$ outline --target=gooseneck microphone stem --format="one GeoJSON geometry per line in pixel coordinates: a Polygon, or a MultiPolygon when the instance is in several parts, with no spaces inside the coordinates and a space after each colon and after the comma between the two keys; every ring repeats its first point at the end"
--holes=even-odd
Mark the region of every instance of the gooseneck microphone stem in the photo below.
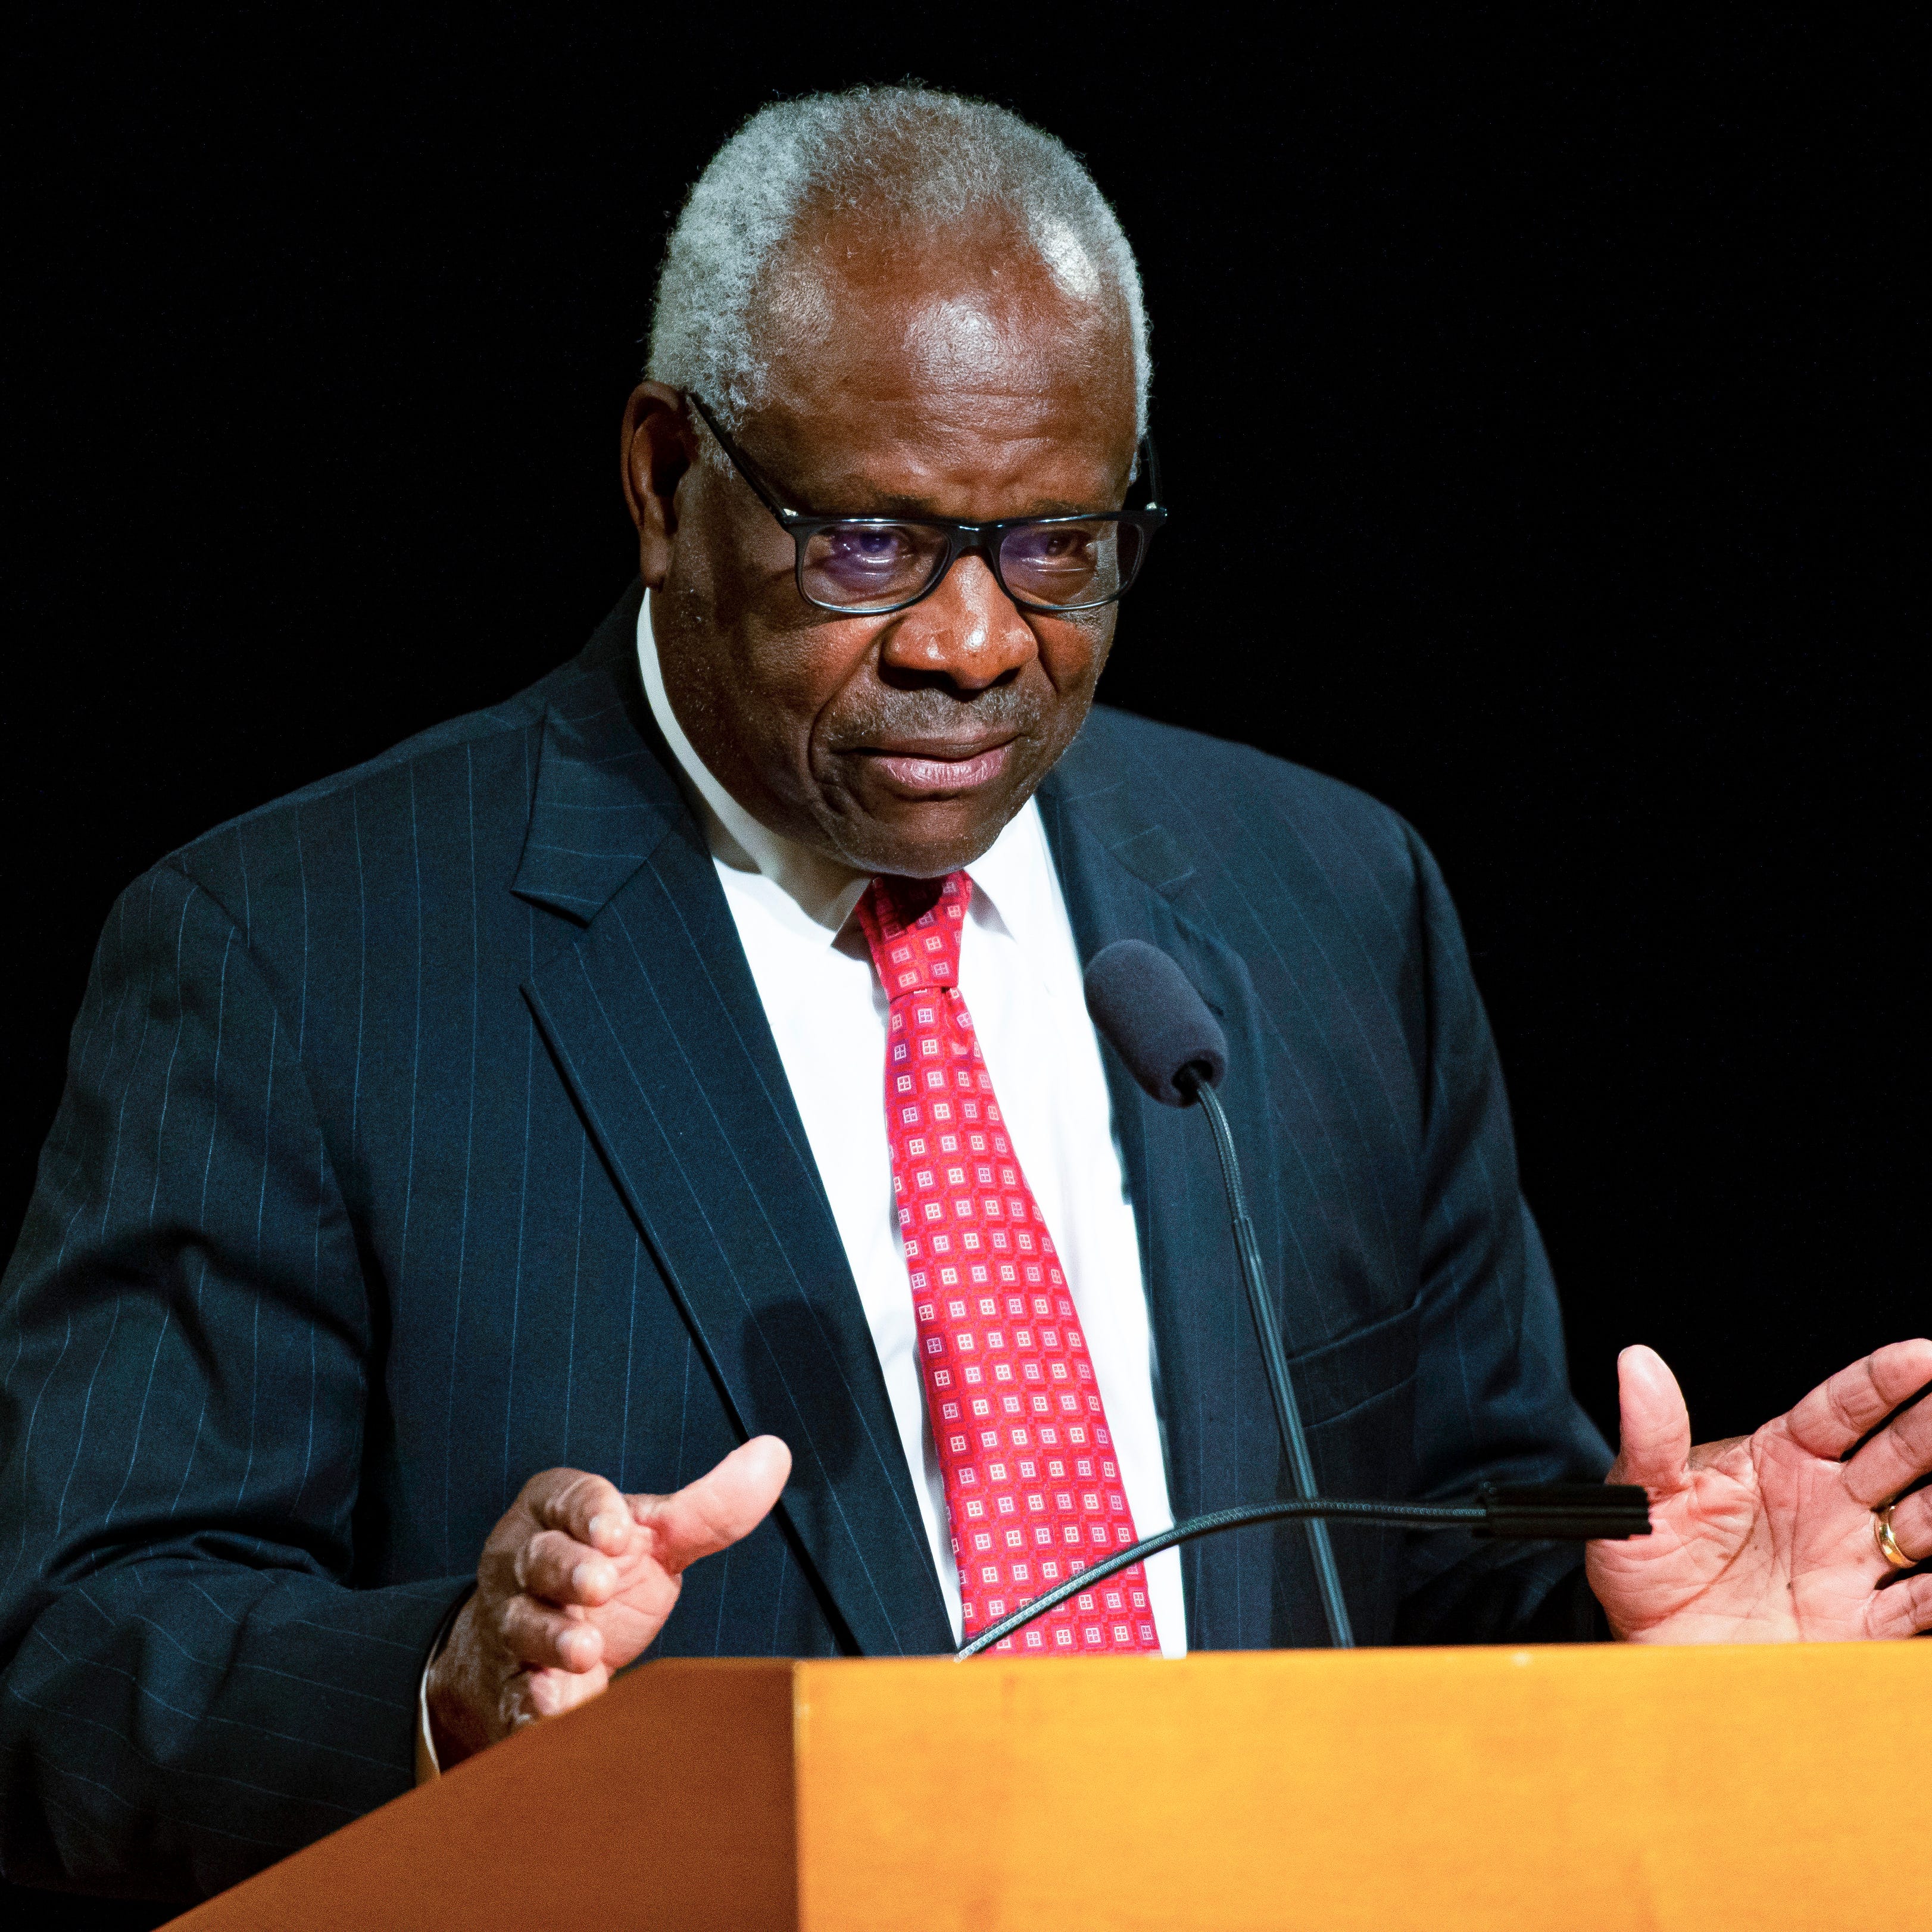
{"type": "Polygon", "coordinates": [[[1301,1518],[1317,1528],[1326,1519],[1415,1530],[1470,1529],[1478,1538],[1525,1541],[1622,1540],[1651,1534],[1646,1491],[1636,1485],[1560,1484],[1519,1486],[1485,1484],[1469,1502],[1433,1504],[1312,1498],[1227,1508],[1184,1520],[1084,1568],[964,1642],[956,1654],[962,1661],[994,1646],[1032,1621],[1126,1568],[1177,1545],[1216,1533],[1265,1522],[1301,1518]]]}
{"type": "MultiPolygon", "coordinates": [[[[1070,1598],[1130,1566],[1178,1544],[1222,1531],[1275,1521],[1304,1519],[1311,1529],[1325,1532],[1322,1517],[1334,1516],[1384,1526],[1432,1528],[1480,1526],[1486,1519],[1481,1506],[1401,1504],[1312,1497],[1221,1510],[1185,1520],[1089,1565],[965,1642],[956,1654],[962,1660],[976,1655],[1070,1598]]],[[[1340,1647],[1353,1647],[1344,1610],[1340,1647]]]]}
{"type": "MultiPolygon", "coordinates": [[[[1268,1295],[1259,1247],[1246,1208],[1232,1135],[1214,1088],[1190,1072],[1183,1076],[1212,1127],[1229,1205],[1234,1238],[1282,1442],[1287,1450],[1295,1492],[1306,1504],[1317,1500],[1314,1471],[1293,1390],[1278,1323],[1268,1295]]],[[[1336,1648],[1354,1647],[1352,1627],[1324,1515],[1346,1512],[1324,1508],[1322,1511],[1282,1510],[1281,1516],[1305,1515],[1308,1540],[1330,1642],[1336,1648]]]]}

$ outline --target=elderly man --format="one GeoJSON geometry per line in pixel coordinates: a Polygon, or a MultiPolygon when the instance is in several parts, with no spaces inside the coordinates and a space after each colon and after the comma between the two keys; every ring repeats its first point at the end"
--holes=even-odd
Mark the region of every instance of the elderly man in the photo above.
{"type": "MultiPolygon", "coordinates": [[[[1442,1498],[1489,1478],[1599,1478],[1610,1457],[1569,1396],[1551,1279],[1518,1186],[1501,1078],[1448,898],[1410,829],[1347,788],[1252,753],[1093,707],[1119,610],[1158,530],[1145,324],[1132,255],[1094,184],[1057,142],[993,107],[888,88],[767,107],[711,162],[672,237],[622,453],[641,577],[577,659],[525,692],[212,833],[157,865],[114,908],[74,1035],[69,1085],[5,1290],[4,1869],[26,1883],[188,1895],[220,1887],[653,1654],[944,1652],[1101,1548],[1288,1486],[1206,1136],[1138,1091],[1085,1016],[1081,962],[1122,936],[1170,953],[1221,1018],[1258,1237],[1324,1492],[1442,1498]]],[[[1694,1450],[1675,1382],[1646,1349],[1623,1360],[1621,1478],[1649,1487],[1659,1534],[1588,1555],[1347,1529],[1334,1539],[1347,1608],[1362,1641],[1903,1636],[1932,1623],[1932,1578],[1895,1568],[1932,1550],[1932,1495],[1900,1496],[1932,1465],[1932,1342],[1880,1349],[1747,1440],[1694,1450]]],[[[1303,1534],[1263,1528],[1165,1556],[1030,1632],[1033,1651],[1165,1652],[1325,1640],[1303,1534]]],[[[1185,494],[1203,635],[1144,644],[1192,652],[1254,598],[1241,526],[1198,478],[1185,494]]]]}

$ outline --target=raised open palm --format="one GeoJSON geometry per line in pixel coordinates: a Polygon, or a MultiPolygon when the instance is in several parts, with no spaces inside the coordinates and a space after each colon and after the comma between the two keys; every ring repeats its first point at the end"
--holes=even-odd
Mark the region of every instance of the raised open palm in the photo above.
{"type": "MultiPolygon", "coordinates": [[[[1654,1532],[1649,1538],[1588,1545],[1588,1579],[1617,1635],[1636,1641],[1687,1642],[1854,1640],[1907,1636],[1932,1626],[1932,1574],[1901,1576],[1879,1551],[1871,1514],[1932,1469],[1932,1399],[1903,1410],[1847,1461],[1840,1460],[1858,1439],[1932,1382],[1932,1340],[1892,1343],[1840,1372],[1750,1436],[1692,1448],[1688,1411],[1674,1376],[1654,1351],[1633,1347],[1619,1358],[1622,1448],[1609,1480],[1644,1485],[1649,1494],[1654,1532]]],[[[1896,1504],[1892,1521],[1898,1546],[1916,1561],[1932,1554],[1932,1489],[1922,1489],[1896,1504]]]]}

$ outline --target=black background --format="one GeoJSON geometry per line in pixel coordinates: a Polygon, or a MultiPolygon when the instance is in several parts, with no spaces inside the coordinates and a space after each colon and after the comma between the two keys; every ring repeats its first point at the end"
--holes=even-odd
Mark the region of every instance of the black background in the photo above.
{"type": "Polygon", "coordinates": [[[668,221],[709,151],[764,98],[910,73],[1012,104],[1084,154],[1140,251],[1156,332],[1156,418],[1175,518],[1125,613],[1108,697],[1334,772],[1398,807],[1433,844],[1459,899],[1512,1085],[1526,1181],[1563,1283],[1578,1389],[1610,1427],[1616,1348],[1648,1339],[1680,1369],[1703,1436],[1748,1429],[1867,1347],[1928,1326],[1916,1202],[1918,736],[1903,685],[1922,644],[1898,568],[1906,59],[1875,28],[1605,9],[1294,8],[1260,38],[1216,8],[728,12],[707,32],[652,16],[492,9],[358,21],[321,9],[43,10],[10,59],[20,150],[9,304],[26,332],[12,364],[4,879],[14,982],[0,1051],[0,1239],[22,1213],[97,929],[117,889],[165,850],[221,819],[520,686],[576,649],[632,572],[616,440],[668,221]]]}

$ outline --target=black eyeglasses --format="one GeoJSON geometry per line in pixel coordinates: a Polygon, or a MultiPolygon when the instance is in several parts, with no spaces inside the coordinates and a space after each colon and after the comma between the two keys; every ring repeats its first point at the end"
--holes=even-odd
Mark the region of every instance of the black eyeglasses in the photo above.
{"type": "Polygon", "coordinates": [[[1149,499],[1143,508],[1064,516],[1010,518],[979,524],[950,519],[818,515],[789,506],[724,431],[702,398],[693,392],[688,398],[740,475],[795,542],[797,588],[808,603],[853,616],[885,614],[915,604],[935,590],[955,562],[968,554],[982,556],[1006,596],[1021,610],[1058,615],[1094,609],[1117,601],[1130,587],[1168,512],[1161,503],[1158,463],[1150,434],[1142,444],[1142,469],[1149,499]]]}

